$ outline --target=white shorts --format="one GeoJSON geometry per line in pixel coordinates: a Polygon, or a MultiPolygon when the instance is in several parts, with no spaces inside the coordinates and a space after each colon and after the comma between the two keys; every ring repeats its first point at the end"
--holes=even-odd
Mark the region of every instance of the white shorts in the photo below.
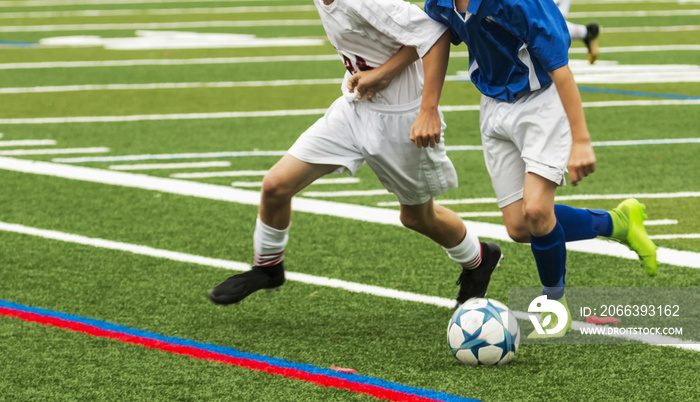
{"type": "Polygon", "coordinates": [[[523,198],[524,176],[528,172],[536,174],[561,186],[565,185],[565,176],[572,145],[569,122],[555,86],[553,84],[545,88],[523,96],[511,102],[504,102],[482,95],[480,122],[484,157],[500,209],[523,198]]]}
{"type": "MultiPolygon", "coordinates": [[[[409,140],[411,127],[419,111],[421,98],[407,105],[393,106],[372,104],[367,102],[349,102],[341,96],[333,103],[324,116],[317,121],[301,135],[289,150],[289,154],[304,162],[316,164],[338,165],[342,167],[332,173],[340,174],[346,171],[352,176],[364,162],[368,164],[386,189],[395,194],[400,203],[406,205],[419,205],[428,202],[431,198],[457,187],[457,176],[453,164],[447,156],[443,140],[433,148],[418,148],[409,140]]],[[[442,128],[444,131],[445,125],[443,118],[442,128]]]]}

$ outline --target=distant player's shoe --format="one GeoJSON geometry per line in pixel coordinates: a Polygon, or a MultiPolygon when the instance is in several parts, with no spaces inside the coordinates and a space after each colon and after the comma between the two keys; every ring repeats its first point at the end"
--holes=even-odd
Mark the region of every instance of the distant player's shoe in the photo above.
{"type": "Polygon", "coordinates": [[[584,43],[587,49],[587,55],[589,63],[592,64],[596,61],[599,55],[598,44],[598,38],[600,33],[600,29],[599,24],[593,22],[586,25],[587,31],[586,35],[583,40],[584,43]]]}
{"type": "Polygon", "coordinates": [[[611,238],[627,246],[637,253],[647,274],[654,277],[658,272],[658,263],[656,255],[656,246],[649,237],[644,226],[644,221],[646,217],[644,205],[635,199],[627,199],[622,202],[614,209],[610,213],[613,224],[613,232],[611,238]]]}
{"type": "Polygon", "coordinates": [[[486,291],[492,274],[495,269],[500,266],[500,262],[503,258],[502,252],[499,246],[494,243],[487,243],[481,242],[482,252],[482,260],[480,265],[473,269],[464,269],[456,283],[460,285],[455,308],[457,308],[467,300],[474,297],[485,297],[486,291]]]}
{"type": "Polygon", "coordinates": [[[251,294],[259,290],[264,289],[269,291],[277,289],[283,285],[285,281],[283,262],[281,262],[270,267],[265,267],[253,266],[251,270],[230,277],[209,291],[208,296],[213,303],[225,305],[232,304],[236,304],[251,294]]]}
{"type": "MultiPolygon", "coordinates": [[[[566,300],[565,295],[561,299],[557,300],[560,303],[566,308],[567,318],[567,323],[562,329],[555,333],[549,334],[545,332],[545,334],[541,334],[534,330],[528,335],[528,339],[553,338],[561,338],[571,331],[572,321],[570,312],[566,300]]],[[[553,329],[559,324],[559,320],[556,314],[549,312],[543,312],[539,321],[540,325],[545,331],[553,329]]]]}

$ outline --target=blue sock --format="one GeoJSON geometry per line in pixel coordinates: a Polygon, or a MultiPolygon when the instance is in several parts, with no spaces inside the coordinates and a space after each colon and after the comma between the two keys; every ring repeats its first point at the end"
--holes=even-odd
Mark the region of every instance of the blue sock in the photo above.
{"type": "Polygon", "coordinates": [[[559,204],[555,204],[555,215],[564,230],[566,241],[573,241],[591,239],[595,238],[599,236],[610,237],[613,229],[612,219],[609,213],[603,210],[585,209],[575,208],[559,204]]]}
{"type": "Polygon", "coordinates": [[[536,263],[541,282],[544,287],[543,294],[547,295],[548,299],[560,299],[564,294],[564,290],[566,267],[566,257],[565,234],[561,225],[558,221],[556,225],[550,234],[542,236],[537,236],[531,235],[531,247],[536,263]]]}

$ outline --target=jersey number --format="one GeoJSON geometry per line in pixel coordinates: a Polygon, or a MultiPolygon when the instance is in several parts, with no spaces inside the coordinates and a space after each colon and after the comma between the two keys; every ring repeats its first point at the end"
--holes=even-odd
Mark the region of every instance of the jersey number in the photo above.
{"type": "Polygon", "coordinates": [[[373,67],[367,65],[366,61],[360,56],[355,56],[355,62],[354,66],[352,62],[346,55],[342,55],[345,67],[351,74],[355,74],[358,70],[361,71],[368,71],[373,69],[373,67]]]}

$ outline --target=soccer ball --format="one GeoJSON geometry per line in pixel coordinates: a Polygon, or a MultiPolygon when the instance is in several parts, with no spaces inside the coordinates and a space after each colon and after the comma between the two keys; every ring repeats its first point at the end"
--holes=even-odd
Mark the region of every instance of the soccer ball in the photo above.
{"type": "Polygon", "coordinates": [[[512,359],[518,347],[520,339],[520,331],[517,321],[514,316],[504,304],[493,299],[473,298],[468,300],[455,311],[448,325],[447,336],[450,349],[457,360],[466,365],[482,365],[489,366],[506,364],[512,359]]]}

